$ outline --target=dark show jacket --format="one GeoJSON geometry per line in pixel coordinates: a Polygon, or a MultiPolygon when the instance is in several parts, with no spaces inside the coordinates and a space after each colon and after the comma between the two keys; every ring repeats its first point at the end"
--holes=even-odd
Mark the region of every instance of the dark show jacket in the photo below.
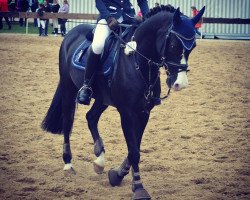
{"type": "MultiPolygon", "coordinates": [[[[135,15],[135,10],[129,0],[96,0],[96,7],[100,13],[99,20],[102,19],[107,19],[112,16],[113,17],[117,19],[123,16],[123,20],[125,21],[129,21],[134,19],[135,15]]],[[[148,13],[149,9],[148,5],[147,0],[137,0],[137,2],[141,10],[143,16],[144,16],[148,13]]]]}

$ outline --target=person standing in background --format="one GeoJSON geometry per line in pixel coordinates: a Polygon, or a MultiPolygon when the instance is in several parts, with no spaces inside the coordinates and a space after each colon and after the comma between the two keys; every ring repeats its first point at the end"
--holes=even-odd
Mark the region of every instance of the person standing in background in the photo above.
{"type": "MultiPolygon", "coordinates": [[[[46,0],[44,3],[44,11],[48,13],[52,12],[51,11],[51,7],[49,3],[49,0],[46,0]]],[[[49,23],[49,19],[46,19],[45,22],[45,34],[44,32],[45,36],[48,36],[48,29],[49,23]]]]}
{"type": "MultiPolygon", "coordinates": [[[[29,5],[29,1],[27,0],[18,0],[17,6],[18,8],[18,12],[26,12],[28,11],[30,6],[29,5]]],[[[19,21],[20,26],[23,26],[24,24],[23,18],[20,18],[19,21]]],[[[27,18],[26,20],[25,18],[25,24],[26,22],[27,18]]]]}
{"type": "MultiPolygon", "coordinates": [[[[36,12],[36,11],[38,8],[38,0],[32,0],[31,9],[32,12],[36,12]]],[[[36,28],[38,24],[37,23],[37,18],[34,18],[34,25],[36,28]]]]}
{"type": "MultiPolygon", "coordinates": [[[[58,4],[58,0],[54,0],[52,6],[52,12],[54,13],[58,13],[59,9],[60,9],[60,5],[58,4]]],[[[53,25],[54,32],[53,30],[53,32],[56,37],[58,33],[58,19],[56,18],[54,19],[52,19],[53,25]]]]}
{"type": "MultiPolygon", "coordinates": [[[[61,30],[61,35],[64,37],[66,33],[66,27],[65,25],[67,21],[67,19],[59,19],[59,22],[61,26],[60,28],[61,30]]],[[[69,5],[67,0],[64,0],[63,3],[62,7],[60,7],[59,12],[60,13],[69,13],[69,5]]]]}
{"type": "MultiPolygon", "coordinates": [[[[8,0],[0,0],[0,12],[8,12],[8,0]]],[[[8,26],[9,31],[11,29],[11,25],[8,17],[4,17],[5,20],[8,26]]],[[[2,21],[3,17],[0,17],[0,29],[3,29],[3,25],[2,21]]]]}
{"type": "MultiPolygon", "coordinates": [[[[16,12],[16,1],[14,0],[9,0],[11,1],[7,1],[9,2],[8,6],[9,12],[16,12]]],[[[13,22],[14,22],[14,17],[10,17],[10,21],[13,22]]]]}
{"type": "Polygon", "coordinates": [[[45,19],[43,18],[44,12],[44,4],[39,4],[39,6],[37,10],[36,11],[38,15],[38,20],[37,20],[38,22],[39,36],[45,36],[45,19]]]}

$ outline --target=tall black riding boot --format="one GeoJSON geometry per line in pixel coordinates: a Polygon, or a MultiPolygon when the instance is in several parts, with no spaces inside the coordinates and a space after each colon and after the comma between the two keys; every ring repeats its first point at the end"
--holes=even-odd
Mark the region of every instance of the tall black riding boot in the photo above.
{"type": "Polygon", "coordinates": [[[55,35],[56,34],[58,34],[58,28],[54,28],[55,35]]]}
{"type": "Polygon", "coordinates": [[[88,56],[86,66],[85,76],[83,85],[78,92],[76,99],[76,103],[77,102],[81,104],[88,105],[90,104],[91,97],[93,93],[91,86],[92,85],[96,70],[98,66],[100,59],[100,54],[95,54],[92,49],[92,47],[90,47],[88,56]]]}

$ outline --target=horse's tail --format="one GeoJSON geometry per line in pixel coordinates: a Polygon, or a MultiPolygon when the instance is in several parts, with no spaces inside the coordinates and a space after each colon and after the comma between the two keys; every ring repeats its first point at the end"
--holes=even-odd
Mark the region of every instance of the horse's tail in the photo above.
{"type": "Polygon", "coordinates": [[[51,104],[43,121],[42,122],[41,126],[44,131],[50,132],[56,134],[62,134],[63,124],[62,104],[62,88],[60,80],[51,104]]]}

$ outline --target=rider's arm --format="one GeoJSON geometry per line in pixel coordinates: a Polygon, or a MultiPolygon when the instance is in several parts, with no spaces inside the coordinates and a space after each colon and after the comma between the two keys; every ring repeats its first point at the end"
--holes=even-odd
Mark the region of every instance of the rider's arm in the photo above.
{"type": "Polygon", "coordinates": [[[142,13],[142,16],[145,16],[149,11],[148,1],[146,0],[137,0],[138,6],[139,6],[142,13]]]}
{"type": "Polygon", "coordinates": [[[103,18],[107,20],[110,16],[111,16],[109,11],[108,10],[106,6],[102,0],[96,0],[96,7],[98,10],[101,16],[101,18],[103,18]]]}

